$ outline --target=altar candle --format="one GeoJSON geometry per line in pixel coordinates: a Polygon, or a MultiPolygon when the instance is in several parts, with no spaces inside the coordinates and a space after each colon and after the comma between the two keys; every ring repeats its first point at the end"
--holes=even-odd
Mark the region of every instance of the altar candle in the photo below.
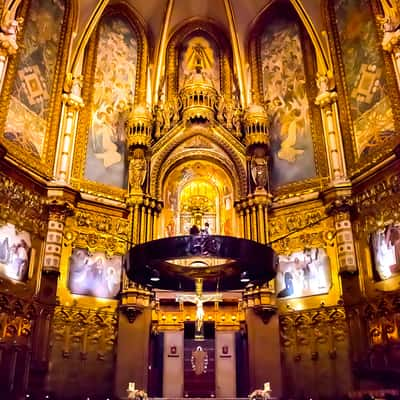
{"type": "Polygon", "coordinates": [[[271,383],[268,382],[264,383],[264,391],[271,391],[270,384],[271,383]]]}
{"type": "Polygon", "coordinates": [[[128,391],[133,391],[131,392],[135,391],[135,383],[133,382],[129,382],[128,387],[128,391]]]}

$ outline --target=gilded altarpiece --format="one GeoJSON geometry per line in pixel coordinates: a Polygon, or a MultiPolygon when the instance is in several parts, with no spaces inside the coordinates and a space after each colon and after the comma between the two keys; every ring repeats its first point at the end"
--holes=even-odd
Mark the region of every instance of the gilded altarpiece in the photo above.
{"type": "Polygon", "coordinates": [[[345,152],[349,171],[356,172],[375,162],[390,152],[395,144],[399,142],[396,132],[398,128],[398,119],[393,110],[399,105],[399,98],[393,68],[390,58],[384,54],[381,46],[382,34],[378,28],[378,7],[374,1],[337,0],[327,2],[327,16],[330,33],[330,42],[334,55],[333,59],[338,85],[339,102],[345,152]]]}
{"type": "Polygon", "coordinates": [[[127,188],[128,170],[126,136],[126,122],[130,111],[138,103],[144,104],[146,91],[147,45],[143,28],[136,21],[131,10],[121,6],[107,9],[101,19],[86,48],[83,74],[84,80],[82,95],[85,107],[80,114],[72,173],[72,184],[88,193],[99,193],[120,200],[124,198],[127,188]]]}
{"type": "Polygon", "coordinates": [[[0,118],[0,125],[2,129],[1,139],[10,152],[18,159],[28,165],[35,165],[36,170],[50,174],[55,154],[58,126],[58,120],[61,110],[61,99],[63,78],[66,67],[66,60],[68,45],[72,32],[72,8],[71,1],[64,5],[64,1],[50,2],[42,0],[33,0],[29,2],[24,2],[19,13],[25,22],[23,27],[18,34],[19,53],[11,59],[2,93],[1,106],[3,110],[8,109],[8,113],[4,112],[0,118]]]}

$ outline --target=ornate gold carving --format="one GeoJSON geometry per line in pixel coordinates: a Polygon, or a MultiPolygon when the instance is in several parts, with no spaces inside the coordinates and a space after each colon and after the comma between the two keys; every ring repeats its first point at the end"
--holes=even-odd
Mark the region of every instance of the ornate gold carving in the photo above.
{"type": "Polygon", "coordinates": [[[400,179],[398,174],[391,174],[380,179],[380,181],[370,185],[354,196],[355,210],[357,214],[356,227],[356,231],[358,235],[368,235],[374,231],[388,223],[395,222],[400,222],[400,214],[399,210],[400,198],[400,179]]]}
{"type": "Polygon", "coordinates": [[[139,314],[143,312],[144,309],[151,306],[151,291],[147,290],[133,283],[131,283],[128,288],[125,288],[121,294],[120,310],[128,319],[129,323],[133,323],[139,314]]]}
{"type": "Polygon", "coordinates": [[[301,209],[296,206],[296,212],[290,211],[286,212],[282,215],[272,215],[270,218],[269,227],[270,237],[275,251],[279,254],[283,254],[302,249],[305,247],[325,247],[330,244],[334,236],[334,229],[333,218],[329,217],[323,207],[316,207],[312,208],[308,205],[301,209]]]}
{"type": "Polygon", "coordinates": [[[112,353],[117,334],[117,314],[114,312],[106,312],[100,308],[96,310],[87,309],[76,307],[59,306],[55,309],[52,332],[53,341],[62,343],[62,350],[63,356],[68,358],[73,356],[73,351],[78,348],[80,359],[86,359],[90,351],[96,352],[98,360],[104,360],[106,353],[112,353]]]}
{"type": "Polygon", "coordinates": [[[364,304],[361,310],[361,317],[367,322],[368,342],[371,347],[378,345],[385,345],[397,343],[400,343],[400,334],[398,326],[400,315],[400,297],[399,293],[392,293],[390,294],[385,294],[385,297],[381,297],[364,304]]]}
{"type": "Polygon", "coordinates": [[[38,313],[37,307],[35,305],[32,301],[28,301],[16,298],[10,295],[0,294],[0,341],[8,343],[30,345],[31,341],[33,324],[38,313]]]}
{"type": "Polygon", "coordinates": [[[336,358],[338,344],[345,341],[348,335],[348,329],[346,321],[346,314],[343,306],[337,306],[333,307],[323,307],[313,310],[297,312],[295,311],[284,314],[280,316],[280,335],[284,353],[293,356],[293,360],[297,362],[308,356],[314,361],[318,360],[321,352],[326,352],[331,359],[336,358]]]}
{"type": "Polygon", "coordinates": [[[115,254],[125,254],[127,243],[129,240],[129,225],[128,220],[120,217],[102,214],[95,210],[91,211],[78,209],[73,217],[67,218],[64,233],[64,242],[75,247],[87,248],[89,251],[104,250],[107,254],[111,256],[115,254]]]}
{"type": "Polygon", "coordinates": [[[13,222],[18,229],[25,229],[32,233],[43,237],[46,231],[47,225],[47,216],[45,206],[45,201],[43,197],[29,189],[25,188],[23,184],[19,183],[8,177],[0,175],[0,224],[4,224],[8,222],[13,222]]]}
{"type": "Polygon", "coordinates": [[[252,308],[255,312],[261,318],[264,323],[268,323],[271,318],[277,311],[276,299],[275,292],[272,286],[267,286],[265,287],[253,287],[245,290],[243,294],[243,302],[242,304],[243,308],[252,308]]]}

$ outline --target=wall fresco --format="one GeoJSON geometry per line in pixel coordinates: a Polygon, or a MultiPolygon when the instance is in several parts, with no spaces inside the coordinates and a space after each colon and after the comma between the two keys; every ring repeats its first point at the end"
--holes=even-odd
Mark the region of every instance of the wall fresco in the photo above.
{"type": "Polygon", "coordinates": [[[25,281],[28,275],[30,254],[31,252],[31,238],[29,233],[25,231],[17,231],[14,225],[8,223],[0,227],[0,275],[19,281],[25,281]]]}
{"type": "Polygon", "coordinates": [[[122,261],[121,256],[115,256],[108,259],[103,252],[97,252],[90,254],[86,249],[74,249],[70,259],[69,274],[69,282],[68,286],[72,293],[77,294],[86,295],[104,298],[113,298],[119,293],[121,277],[121,267],[122,261]]]}
{"type": "Polygon", "coordinates": [[[301,252],[296,252],[288,256],[280,255],[276,279],[276,290],[278,298],[301,297],[328,293],[331,286],[331,275],[329,259],[324,249],[320,248],[315,248],[311,249],[306,249],[301,252]]]}
{"type": "Polygon", "coordinates": [[[135,93],[135,86],[137,62],[137,41],[133,31],[124,20],[114,17],[106,17],[101,21],[96,64],[92,110],[92,117],[87,150],[85,176],[89,180],[122,188],[127,188],[127,169],[125,124],[129,107],[135,93]]]}
{"type": "Polygon", "coordinates": [[[24,36],[15,80],[11,95],[11,100],[4,133],[5,138],[19,145],[25,150],[41,158],[44,147],[47,123],[50,113],[50,103],[56,65],[59,42],[65,7],[63,1],[33,0],[25,27],[24,36]]]}
{"type": "Polygon", "coordinates": [[[378,39],[373,14],[368,0],[336,0],[334,5],[344,67],[346,85],[354,131],[356,152],[358,157],[369,154],[380,147],[384,142],[394,134],[394,127],[393,114],[387,92],[383,59],[380,49],[381,45],[378,39]]]}
{"type": "Polygon", "coordinates": [[[275,18],[267,27],[261,37],[261,61],[263,81],[264,101],[268,105],[271,121],[270,131],[272,160],[271,183],[274,187],[297,181],[315,177],[316,173],[309,112],[309,106],[305,85],[306,79],[303,56],[300,39],[300,32],[298,24],[282,18],[275,18]]]}

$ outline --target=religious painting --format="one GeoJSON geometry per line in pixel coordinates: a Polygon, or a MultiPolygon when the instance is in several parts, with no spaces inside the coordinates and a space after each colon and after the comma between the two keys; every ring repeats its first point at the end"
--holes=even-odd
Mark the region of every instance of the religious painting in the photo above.
{"type": "Polygon", "coordinates": [[[88,180],[121,188],[127,188],[127,162],[125,124],[128,116],[128,112],[135,93],[136,72],[137,64],[137,41],[134,32],[126,21],[120,18],[108,16],[102,19],[99,30],[99,40],[97,50],[93,90],[92,115],[87,148],[85,176],[88,180]]]}
{"type": "Polygon", "coordinates": [[[324,249],[320,248],[305,249],[300,252],[296,252],[289,255],[280,255],[276,278],[276,290],[278,298],[295,298],[316,295],[324,294],[328,293],[331,286],[331,273],[329,259],[324,249]]]}
{"type": "Polygon", "coordinates": [[[271,180],[272,188],[293,182],[312,178],[316,176],[316,172],[309,111],[309,103],[306,92],[306,76],[302,48],[300,38],[300,28],[298,23],[279,17],[268,24],[261,37],[261,60],[264,101],[267,105],[271,120],[270,132],[272,161],[271,180]]]}
{"type": "Polygon", "coordinates": [[[14,225],[8,223],[0,227],[0,275],[12,279],[20,281],[24,281],[28,278],[29,263],[31,251],[31,238],[29,233],[25,231],[17,231],[14,225]]]}
{"type": "Polygon", "coordinates": [[[11,99],[4,132],[4,138],[17,144],[26,151],[40,158],[43,154],[47,124],[51,109],[51,93],[55,76],[59,43],[65,8],[63,1],[33,0],[24,29],[24,37],[19,56],[19,62],[13,87],[11,93],[11,99]]]}
{"type": "Polygon", "coordinates": [[[370,154],[375,151],[394,135],[394,126],[393,113],[388,95],[380,40],[377,35],[375,23],[369,0],[335,0],[334,7],[344,69],[347,94],[353,126],[356,151],[358,157],[370,154]]]}
{"type": "Polygon", "coordinates": [[[384,280],[400,273],[400,224],[389,224],[384,229],[380,229],[371,234],[370,240],[373,254],[374,268],[374,273],[378,281],[379,280],[384,280]]]}
{"type": "Polygon", "coordinates": [[[121,270],[122,260],[121,256],[106,257],[104,252],[89,253],[86,249],[75,248],[70,258],[69,271],[69,282],[68,286],[72,293],[76,294],[92,296],[103,298],[115,298],[118,294],[120,290],[121,276],[121,270]]]}
{"type": "Polygon", "coordinates": [[[201,68],[201,72],[205,78],[211,79],[215,89],[220,90],[220,74],[219,51],[215,42],[204,36],[200,36],[196,33],[186,38],[182,45],[179,57],[179,88],[181,89],[186,81],[195,73],[197,68],[201,68]]]}

